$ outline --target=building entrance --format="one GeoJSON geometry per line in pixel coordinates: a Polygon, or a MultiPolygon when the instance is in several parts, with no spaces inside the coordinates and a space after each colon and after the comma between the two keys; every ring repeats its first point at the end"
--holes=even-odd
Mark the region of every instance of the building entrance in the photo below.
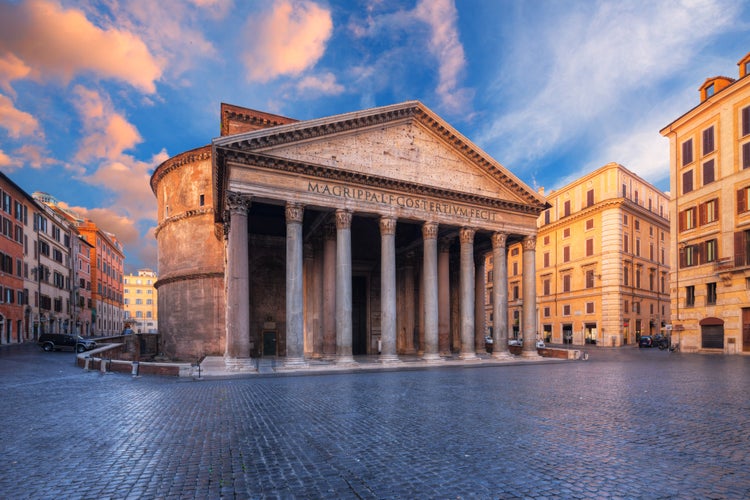
{"type": "Polygon", "coordinates": [[[354,276],[352,280],[352,355],[362,355],[367,354],[367,283],[366,277],[362,276],[354,276]]]}

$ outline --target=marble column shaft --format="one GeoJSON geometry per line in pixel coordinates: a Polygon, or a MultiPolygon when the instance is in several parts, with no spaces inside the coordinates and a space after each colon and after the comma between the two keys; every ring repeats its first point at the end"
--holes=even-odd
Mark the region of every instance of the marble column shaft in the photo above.
{"type": "Polygon", "coordinates": [[[477,352],[485,352],[485,334],[486,336],[485,305],[486,301],[485,272],[486,267],[485,262],[485,254],[481,253],[476,256],[475,263],[475,347],[477,352]]]}
{"type": "Polygon", "coordinates": [[[439,306],[438,301],[438,263],[437,246],[438,224],[428,222],[423,224],[422,232],[423,236],[423,264],[422,269],[424,297],[424,336],[423,359],[430,361],[440,359],[438,347],[439,306]]]}
{"type": "Polygon", "coordinates": [[[285,365],[294,364],[302,364],[304,357],[304,319],[303,260],[304,256],[303,249],[303,243],[302,226],[304,210],[302,206],[294,203],[287,203],[285,212],[286,216],[286,347],[286,356],[285,365]]]}
{"type": "Polygon", "coordinates": [[[527,357],[535,357],[539,356],[536,346],[537,329],[536,312],[536,256],[535,252],[536,242],[536,235],[532,235],[524,238],[523,243],[523,276],[522,280],[523,294],[523,339],[522,356],[527,357]]]}
{"type": "Polygon", "coordinates": [[[411,355],[416,353],[414,342],[415,324],[415,289],[414,266],[414,256],[410,251],[406,256],[404,271],[404,300],[405,304],[404,313],[404,354],[411,355]]]}
{"type": "Polygon", "coordinates": [[[336,237],[336,228],[335,224],[331,223],[324,226],[323,256],[323,308],[321,322],[323,337],[323,347],[322,354],[324,358],[333,359],[336,355],[336,237]]]}
{"type": "Polygon", "coordinates": [[[244,358],[250,358],[249,313],[249,264],[248,241],[248,211],[250,204],[250,198],[236,193],[228,193],[227,204],[230,215],[230,227],[227,246],[227,304],[225,357],[229,359],[244,358]]]}
{"type": "Polygon", "coordinates": [[[398,361],[396,349],[397,325],[396,276],[396,252],[395,247],[396,219],[391,217],[381,217],[379,224],[381,236],[381,347],[380,362],[393,362],[398,361]]]}
{"type": "Polygon", "coordinates": [[[441,355],[451,355],[450,324],[450,239],[443,239],[439,242],[438,249],[438,290],[439,300],[438,312],[439,322],[438,326],[439,346],[439,351],[441,355]]]}
{"type": "Polygon", "coordinates": [[[461,349],[460,358],[466,360],[476,358],[475,344],[474,339],[474,314],[475,306],[473,241],[475,233],[474,229],[465,227],[460,229],[460,297],[459,301],[460,319],[461,349]]]}
{"type": "Polygon", "coordinates": [[[508,346],[508,290],[507,267],[507,253],[506,249],[507,239],[507,234],[503,233],[495,233],[492,235],[493,257],[493,341],[493,357],[498,358],[506,358],[511,356],[508,346]]]}
{"type": "Polygon", "coordinates": [[[353,363],[352,344],[352,274],[351,251],[351,234],[352,212],[348,210],[340,209],[336,211],[336,226],[337,230],[336,247],[336,359],[337,363],[353,363]]]}

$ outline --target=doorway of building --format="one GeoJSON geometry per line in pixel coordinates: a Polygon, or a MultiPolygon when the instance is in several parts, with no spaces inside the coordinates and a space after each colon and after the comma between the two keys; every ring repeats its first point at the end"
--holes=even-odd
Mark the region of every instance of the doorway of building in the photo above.
{"type": "Polygon", "coordinates": [[[367,279],[363,276],[354,276],[352,284],[352,355],[358,355],[367,354],[367,279]]]}
{"type": "Polygon", "coordinates": [[[573,333],[573,329],[572,324],[563,324],[562,326],[563,342],[565,344],[570,344],[572,343],[573,333]]]}
{"type": "Polygon", "coordinates": [[[263,331],[263,356],[273,356],[277,355],[277,338],[276,331],[263,331]]]}
{"type": "Polygon", "coordinates": [[[587,344],[597,344],[597,335],[598,337],[597,329],[597,325],[594,323],[585,324],[585,328],[584,332],[585,342],[587,344]]]}
{"type": "Polygon", "coordinates": [[[742,308],[742,341],[743,343],[742,348],[743,352],[750,352],[750,308],[742,308]]]}

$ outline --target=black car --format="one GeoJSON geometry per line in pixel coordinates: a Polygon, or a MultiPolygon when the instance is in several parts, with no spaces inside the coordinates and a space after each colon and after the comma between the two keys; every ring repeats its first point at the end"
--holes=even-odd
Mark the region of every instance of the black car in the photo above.
{"type": "Polygon", "coordinates": [[[74,350],[80,353],[89,350],[96,348],[96,342],[93,340],[84,338],[79,335],[65,334],[42,334],[37,343],[41,346],[43,350],[49,352],[62,349],[69,350],[74,350]]]}
{"type": "Polygon", "coordinates": [[[639,348],[648,348],[653,347],[655,346],[654,341],[654,339],[649,335],[645,335],[640,337],[639,344],[639,348]]]}

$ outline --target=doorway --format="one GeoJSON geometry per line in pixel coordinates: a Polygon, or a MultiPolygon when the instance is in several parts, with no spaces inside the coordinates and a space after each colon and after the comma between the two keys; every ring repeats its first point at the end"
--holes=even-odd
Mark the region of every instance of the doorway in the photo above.
{"type": "Polygon", "coordinates": [[[566,344],[570,344],[572,343],[573,333],[573,329],[572,324],[563,324],[562,327],[563,339],[563,343],[566,344]]]}
{"type": "Polygon", "coordinates": [[[277,336],[276,331],[263,331],[263,350],[262,352],[263,356],[273,356],[277,355],[277,336]]]}
{"type": "Polygon", "coordinates": [[[367,353],[367,278],[363,276],[354,276],[352,280],[352,355],[363,355],[367,353]]]}
{"type": "Polygon", "coordinates": [[[742,343],[743,341],[742,350],[744,352],[750,352],[750,308],[742,308],[742,343]]]}

